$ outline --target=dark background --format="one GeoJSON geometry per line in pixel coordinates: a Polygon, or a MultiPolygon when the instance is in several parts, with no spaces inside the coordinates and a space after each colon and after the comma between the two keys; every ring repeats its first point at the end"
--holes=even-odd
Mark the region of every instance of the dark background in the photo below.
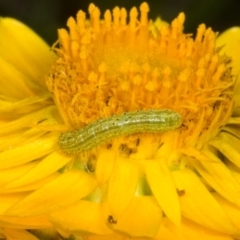
{"type": "MultiPolygon", "coordinates": [[[[28,25],[33,29],[51,45],[57,40],[57,28],[65,27],[68,16],[76,16],[77,11],[81,9],[87,12],[88,5],[91,1],[100,8],[102,13],[107,9],[111,9],[117,5],[120,7],[124,7],[128,10],[134,5],[138,7],[144,1],[138,0],[96,0],[92,1],[86,0],[0,0],[0,16],[7,16],[16,18],[28,25]]],[[[150,18],[153,19],[160,15],[162,19],[169,22],[177,16],[179,12],[184,11],[186,15],[185,32],[190,33],[195,33],[198,25],[202,23],[212,27],[214,31],[218,31],[220,32],[232,26],[240,25],[240,0],[149,0],[148,2],[150,6],[150,18]]]]}

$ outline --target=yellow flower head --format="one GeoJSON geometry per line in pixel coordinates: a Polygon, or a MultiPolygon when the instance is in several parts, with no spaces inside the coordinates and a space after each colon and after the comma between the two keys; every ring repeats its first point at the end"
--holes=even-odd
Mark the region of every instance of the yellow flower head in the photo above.
{"type": "Polygon", "coordinates": [[[69,33],[64,29],[59,29],[59,36],[60,48],[55,48],[58,58],[52,66],[47,82],[48,87],[51,92],[63,119],[70,129],[76,129],[81,128],[99,119],[126,112],[147,109],[172,109],[182,114],[184,120],[178,147],[199,145],[199,147],[218,132],[220,127],[225,124],[232,111],[232,92],[235,78],[231,76],[228,57],[219,55],[219,49],[215,48],[216,35],[210,28],[206,29],[204,24],[200,25],[195,39],[183,33],[184,13],[180,14],[170,25],[160,26],[147,19],[149,9],[147,2],[140,5],[140,16],[138,21],[138,12],[136,8],[132,8],[129,14],[129,24],[127,20],[128,14],[124,8],[114,8],[112,15],[108,9],[104,14],[104,20],[100,21],[100,10],[91,3],[89,7],[90,21],[86,21],[84,12],[78,11],[76,22],[71,16],[68,21],[69,33]]]}
{"type": "MultiPolygon", "coordinates": [[[[239,84],[235,86],[237,70],[237,61],[226,56],[222,42],[216,47],[217,34],[203,24],[199,26],[196,36],[183,33],[183,26],[185,18],[183,12],[169,25],[159,19],[154,22],[148,19],[149,5],[142,2],[139,12],[134,6],[129,13],[123,8],[115,7],[111,13],[108,9],[103,16],[103,20],[97,7],[90,3],[89,10],[90,20],[86,19],[84,12],[79,11],[76,20],[71,17],[67,23],[69,31],[62,29],[58,30],[59,38],[50,51],[28,28],[13,20],[7,19],[0,21],[0,60],[4,70],[0,75],[0,83],[10,82],[5,89],[0,89],[0,151],[0,223],[3,228],[2,235],[9,238],[18,236],[18,239],[34,239],[30,233],[20,229],[31,229],[34,234],[39,236],[43,233],[33,229],[49,229],[42,231],[52,237],[56,234],[50,229],[56,229],[58,233],[67,238],[72,235],[86,239],[170,239],[213,239],[231,240],[240,238],[240,134],[239,129],[240,115],[237,91],[239,84]],[[135,127],[132,120],[123,120],[122,129],[115,128],[110,132],[110,126],[121,116],[146,118],[147,114],[164,109],[183,117],[176,129],[161,132],[140,130],[141,124],[136,128],[140,131],[131,131],[135,127]],[[32,43],[36,55],[20,53],[14,49],[16,57],[12,57],[3,51],[1,46],[8,44],[9,32],[14,32],[16,24],[32,43]],[[67,133],[67,141],[87,140],[85,144],[90,144],[95,139],[102,138],[96,145],[70,154],[62,148],[60,135],[67,133]],[[33,68],[28,68],[25,59],[32,60],[33,68]],[[85,130],[85,139],[81,134],[85,130]],[[230,69],[234,66],[233,75],[230,69]]],[[[169,112],[160,119],[171,125],[175,125],[176,119],[168,123],[169,112]]],[[[145,121],[148,127],[155,124],[153,118],[145,121]]]]}

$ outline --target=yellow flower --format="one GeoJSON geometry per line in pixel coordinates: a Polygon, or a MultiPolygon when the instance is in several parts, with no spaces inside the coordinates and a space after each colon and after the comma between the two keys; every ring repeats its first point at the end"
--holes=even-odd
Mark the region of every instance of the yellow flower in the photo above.
{"type": "Polygon", "coordinates": [[[114,8],[112,14],[107,10],[104,15],[104,20],[100,22],[100,10],[91,3],[89,7],[90,20],[85,20],[85,13],[78,11],[77,20],[69,18],[68,22],[69,32],[63,29],[59,29],[59,40],[51,49],[28,28],[14,19],[4,18],[0,21],[0,61],[1,66],[0,81],[0,212],[1,236],[10,239],[23,239],[30,240],[56,237],[56,232],[66,238],[73,236],[77,239],[162,239],[166,240],[179,239],[219,239],[226,240],[240,239],[240,112],[239,85],[237,77],[240,68],[239,49],[240,29],[224,33],[215,43],[217,34],[203,24],[199,26],[196,37],[183,33],[184,14],[182,13],[169,25],[159,19],[154,23],[147,16],[149,9],[147,3],[140,5],[140,18],[136,8],[131,9],[127,23],[128,14],[125,9],[114,8]],[[160,133],[137,133],[114,138],[89,150],[67,154],[59,145],[59,135],[63,132],[81,129],[102,118],[108,118],[115,114],[152,109],[170,109],[183,115],[183,125],[177,129],[160,133]],[[231,58],[224,53],[230,53],[231,58]]]}

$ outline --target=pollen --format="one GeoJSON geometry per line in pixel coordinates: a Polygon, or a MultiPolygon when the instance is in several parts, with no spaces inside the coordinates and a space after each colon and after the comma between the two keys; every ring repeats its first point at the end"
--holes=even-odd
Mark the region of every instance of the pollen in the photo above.
{"type": "Polygon", "coordinates": [[[215,42],[217,34],[203,24],[199,26],[195,38],[183,32],[185,17],[184,13],[180,13],[169,25],[159,23],[159,19],[155,22],[148,18],[149,6],[145,1],[139,8],[133,7],[128,14],[125,8],[115,7],[112,11],[108,10],[102,14],[94,4],[90,4],[88,9],[90,18],[86,20],[86,14],[80,10],[77,14],[76,19],[70,17],[67,22],[68,30],[58,29],[59,41],[52,47],[57,56],[47,77],[47,85],[53,96],[54,100],[65,123],[71,129],[78,129],[100,119],[109,117],[113,115],[131,111],[155,109],[171,109],[181,114],[184,120],[181,133],[186,145],[202,145],[210,136],[215,135],[226,122],[232,111],[232,99],[234,80],[229,65],[229,58],[219,54],[220,49],[215,47],[215,42]]]}

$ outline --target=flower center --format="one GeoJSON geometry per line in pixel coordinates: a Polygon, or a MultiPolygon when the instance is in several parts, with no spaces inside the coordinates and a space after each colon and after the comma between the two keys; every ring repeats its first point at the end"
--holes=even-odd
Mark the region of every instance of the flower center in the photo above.
{"type": "Polygon", "coordinates": [[[232,111],[232,98],[234,81],[228,64],[229,59],[225,56],[219,56],[219,49],[215,48],[215,41],[216,35],[210,28],[206,29],[204,24],[199,26],[195,39],[188,34],[183,33],[184,14],[182,12],[170,25],[154,23],[147,16],[149,9],[147,3],[142,3],[140,7],[140,16],[138,20],[138,12],[135,7],[131,9],[128,24],[126,9],[115,7],[112,14],[107,10],[104,14],[104,20],[100,21],[100,10],[91,3],[89,9],[90,19],[86,21],[84,12],[79,10],[76,21],[71,17],[68,21],[69,33],[64,29],[59,29],[59,48],[53,47],[58,57],[52,66],[51,71],[47,78],[47,86],[52,93],[56,104],[65,123],[72,129],[79,129],[102,118],[106,118],[113,115],[131,111],[157,109],[170,109],[180,113],[183,117],[183,124],[179,132],[181,139],[180,146],[200,146],[211,137],[217,134],[221,126],[225,124],[232,111]]]}

